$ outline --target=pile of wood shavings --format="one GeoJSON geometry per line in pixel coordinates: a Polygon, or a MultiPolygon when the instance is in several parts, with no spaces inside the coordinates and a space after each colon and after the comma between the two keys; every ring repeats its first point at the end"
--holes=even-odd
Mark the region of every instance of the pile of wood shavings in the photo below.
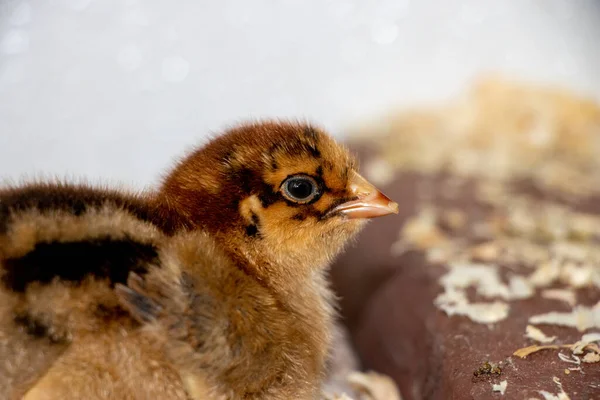
{"type": "MultiPolygon", "coordinates": [[[[390,182],[396,173],[415,173],[421,176],[445,176],[442,187],[436,189],[447,202],[431,194],[431,188],[418,194],[422,206],[404,225],[391,251],[396,257],[412,249],[424,252],[430,264],[443,266],[446,270],[439,280],[442,291],[435,300],[435,305],[449,316],[459,315],[481,324],[493,324],[510,317],[512,302],[527,299],[557,300],[570,307],[571,311],[558,310],[531,316],[524,337],[542,343],[514,351],[517,357],[526,357],[534,351],[568,349],[578,366],[565,369],[569,371],[580,370],[579,363],[594,363],[600,361],[600,334],[592,330],[600,331],[600,301],[595,304],[579,304],[579,290],[593,290],[600,294],[600,215],[589,207],[581,207],[582,202],[600,202],[600,115],[600,105],[562,90],[537,87],[492,79],[479,82],[467,96],[458,103],[433,109],[402,113],[369,130],[384,139],[376,141],[379,156],[365,164],[366,177],[380,184],[390,182]],[[466,182],[472,182],[475,200],[487,210],[478,214],[465,209],[452,209],[447,206],[464,188],[466,182]],[[541,326],[565,326],[586,333],[578,343],[549,344],[562,338],[546,336],[541,330],[541,326]]],[[[540,393],[546,398],[569,399],[558,382],[561,390],[556,396],[548,392],[540,393]]],[[[494,391],[504,391],[507,387],[494,386],[494,391]]]]}
{"type": "Polygon", "coordinates": [[[368,133],[385,137],[379,141],[382,158],[365,167],[379,177],[379,181],[391,178],[390,167],[429,173],[447,171],[456,176],[498,180],[502,181],[530,179],[541,188],[555,190],[567,195],[585,196],[600,191],[600,157],[600,107],[592,100],[574,96],[567,90],[531,86],[493,78],[480,80],[462,100],[436,108],[408,111],[379,119],[382,123],[368,124],[368,133]]]}
{"type": "MultiPolygon", "coordinates": [[[[366,168],[372,179],[393,174],[382,172],[382,162],[393,171],[451,174],[454,178],[474,178],[476,199],[490,210],[483,219],[469,220],[466,211],[450,210],[425,199],[419,213],[406,222],[391,253],[398,254],[415,248],[426,252],[430,262],[448,265],[449,271],[440,281],[444,291],[435,303],[449,314],[461,314],[483,323],[496,322],[509,316],[508,301],[532,297],[545,288],[559,294],[554,286],[560,285],[564,298],[575,299],[575,289],[593,286],[600,290],[600,215],[578,211],[568,202],[550,200],[558,196],[576,196],[575,204],[584,196],[600,195],[600,119],[600,105],[558,89],[540,88],[491,79],[479,82],[469,94],[457,104],[437,109],[400,114],[374,132],[386,139],[377,141],[380,145],[379,158],[372,162],[377,168],[366,168]],[[474,287],[480,296],[498,300],[493,303],[468,303],[465,292],[467,287],[474,287]],[[546,194],[543,198],[525,194],[516,185],[525,180],[546,194]],[[508,271],[508,283],[503,283],[498,269],[518,263],[522,268],[508,271]]],[[[573,314],[555,313],[532,317],[532,323],[556,323],[582,330],[600,327],[600,303],[595,306],[574,305],[573,314]]]]}

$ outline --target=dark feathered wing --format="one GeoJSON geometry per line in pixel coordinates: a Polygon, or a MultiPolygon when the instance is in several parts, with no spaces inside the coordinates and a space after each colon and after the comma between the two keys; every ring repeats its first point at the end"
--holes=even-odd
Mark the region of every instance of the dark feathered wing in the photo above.
{"type": "Polygon", "coordinates": [[[159,247],[164,238],[163,233],[151,222],[151,212],[142,199],[115,191],[95,189],[89,186],[53,185],[34,185],[0,190],[0,398],[17,398],[44,373],[68,346],[69,342],[81,331],[101,330],[109,321],[130,318],[120,305],[113,289],[118,284],[126,284],[131,271],[141,277],[151,268],[159,264],[159,247]]]}

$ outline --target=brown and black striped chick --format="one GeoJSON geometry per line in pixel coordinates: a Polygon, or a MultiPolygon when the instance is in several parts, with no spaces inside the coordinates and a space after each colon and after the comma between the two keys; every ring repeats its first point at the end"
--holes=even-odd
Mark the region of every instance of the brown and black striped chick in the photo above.
{"type": "Polygon", "coordinates": [[[0,394],[5,398],[46,399],[112,398],[143,399],[319,399],[331,337],[335,306],[326,278],[327,266],[369,218],[397,213],[397,206],[358,174],[355,162],[348,152],[323,131],[305,124],[266,122],[237,126],[181,160],[155,193],[129,194],[124,191],[56,183],[38,183],[0,190],[0,394]]]}

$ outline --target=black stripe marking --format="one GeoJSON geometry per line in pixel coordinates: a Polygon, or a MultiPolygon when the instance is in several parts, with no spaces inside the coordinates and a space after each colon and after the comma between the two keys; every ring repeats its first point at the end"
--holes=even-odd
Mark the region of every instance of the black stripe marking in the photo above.
{"type": "Polygon", "coordinates": [[[81,186],[56,184],[58,185],[33,185],[20,188],[0,190],[0,234],[6,234],[10,228],[11,218],[18,218],[18,213],[30,210],[37,210],[42,213],[53,212],[58,210],[66,212],[76,216],[82,216],[88,209],[98,208],[106,204],[112,205],[117,209],[121,209],[146,222],[152,222],[152,215],[149,209],[145,204],[134,197],[112,191],[81,186]]]}
{"type": "Polygon", "coordinates": [[[307,127],[303,130],[308,140],[304,142],[304,146],[313,157],[317,158],[321,158],[321,153],[318,148],[317,144],[318,140],[318,133],[311,127],[307,127]]]}
{"type": "Polygon", "coordinates": [[[311,144],[307,144],[306,147],[307,149],[313,157],[319,159],[321,158],[321,154],[319,150],[315,145],[311,144]]]}
{"type": "Polygon", "coordinates": [[[258,216],[254,213],[252,213],[251,216],[252,223],[250,225],[246,226],[246,234],[251,237],[258,236],[256,235],[260,236],[259,233],[258,229],[259,223],[260,222],[258,216]]]}
{"type": "Polygon", "coordinates": [[[288,137],[285,142],[276,142],[272,144],[269,150],[269,154],[276,154],[281,153],[287,155],[300,155],[302,154],[311,156],[318,159],[321,158],[321,153],[318,147],[319,135],[314,129],[308,127],[304,129],[305,136],[299,136],[297,135],[288,137]]]}
{"type": "Polygon", "coordinates": [[[252,237],[253,237],[257,236],[258,232],[258,229],[256,225],[252,224],[247,226],[246,227],[246,235],[252,237]]]}
{"type": "Polygon", "coordinates": [[[309,139],[314,142],[318,141],[318,134],[316,130],[309,126],[306,126],[304,129],[304,133],[308,139],[309,139]]]}
{"type": "Polygon", "coordinates": [[[108,278],[111,284],[126,283],[130,271],[142,274],[147,272],[148,264],[158,264],[158,256],[156,248],[149,244],[140,243],[130,239],[117,240],[106,237],[87,241],[38,243],[32,251],[20,258],[11,258],[3,261],[4,273],[2,277],[2,283],[8,288],[17,292],[23,292],[29,284],[34,282],[49,283],[55,278],[72,282],[80,282],[88,276],[93,276],[99,278],[108,278]]]}
{"type": "Polygon", "coordinates": [[[342,172],[341,174],[341,178],[343,182],[347,182],[349,180],[349,176],[350,170],[348,167],[345,167],[342,172]]]}
{"type": "Polygon", "coordinates": [[[293,216],[292,217],[293,220],[302,221],[303,221],[307,218],[307,214],[302,212],[298,213],[293,216]]]}
{"type": "Polygon", "coordinates": [[[232,174],[231,179],[235,185],[239,185],[239,186],[244,194],[250,194],[255,181],[256,181],[256,177],[254,173],[250,169],[246,168],[241,168],[233,171],[232,174]]]}
{"type": "Polygon", "coordinates": [[[282,200],[283,196],[278,192],[273,191],[272,186],[262,181],[260,186],[260,193],[257,195],[264,209],[275,203],[282,200]]]}
{"type": "Polygon", "coordinates": [[[18,325],[24,327],[27,333],[32,336],[39,338],[47,337],[49,332],[49,327],[30,317],[30,315],[26,313],[19,313],[14,318],[14,322],[18,325]]]}
{"type": "Polygon", "coordinates": [[[28,313],[18,313],[14,318],[15,324],[23,327],[27,334],[39,339],[45,338],[49,339],[51,343],[63,343],[67,340],[63,337],[59,337],[52,334],[50,328],[47,324],[43,323],[39,320],[31,317],[28,313]]]}
{"type": "Polygon", "coordinates": [[[322,181],[323,177],[323,167],[320,165],[319,165],[316,170],[316,174],[322,181]]]}
{"type": "Polygon", "coordinates": [[[100,319],[107,321],[113,321],[125,317],[129,317],[128,312],[119,306],[108,306],[104,304],[98,304],[94,310],[94,316],[100,319]]]}

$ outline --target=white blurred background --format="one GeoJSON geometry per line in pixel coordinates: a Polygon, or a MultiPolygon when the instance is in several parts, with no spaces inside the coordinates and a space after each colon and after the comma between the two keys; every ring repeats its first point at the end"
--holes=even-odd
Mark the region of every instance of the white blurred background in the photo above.
{"type": "Polygon", "coordinates": [[[340,138],[351,124],[397,107],[444,99],[463,90],[470,79],[490,71],[544,83],[556,83],[600,99],[600,0],[583,0],[187,0],[0,0],[0,179],[17,180],[24,176],[88,176],[92,181],[119,182],[138,188],[154,183],[176,155],[228,125],[248,118],[281,117],[308,119],[325,126],[340,138]]]}

